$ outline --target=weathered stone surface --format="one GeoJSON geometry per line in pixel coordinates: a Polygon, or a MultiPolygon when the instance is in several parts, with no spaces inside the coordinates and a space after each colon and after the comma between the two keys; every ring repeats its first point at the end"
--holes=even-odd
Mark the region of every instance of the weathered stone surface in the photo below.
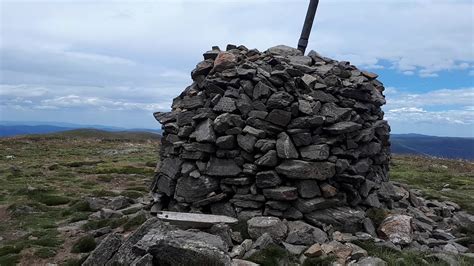
{"type": "Polygon", "coordinates": [[[255,163],[257,165],[262,166],[273,167],[277,165],[278,163],[277,153],[275,150],[271,150],[269,151],[261,157],[256,160],[255,163]]]}
{"type": "Polygon", "coordinates": [[[337,123],[328,127],[326,127],[323,129],[331,134],[343,134],[355,131],[361,128],[362,126],[359,124],[352,122],[341,122],[337,123]]]}
{"type": "Polygon", "coordinates": [[[267,152],[271,150],[274,150],[276,145],[276,141],[275,140],[265,139],[259,139],[255,144],[255,148],[256,148],[263,152],[267,152]]]}
{"type": "Polygon", "coordinates": [[[412,217],[405,215],[390,215],[384,219],[378,229],[379,235],[383,238],[389,240],[395,244],[410,244],[413,240],[413,232],[412,217]]]}
{"type": "Polygon", "coordinates": [[[311,161],[315,160],[322,161],[320,160],[325,160],[329,157],[330,153],[330,149],[328,145],[326,144],[320,144],[318,145],[312,145],[300,148],[299,150],[302,158],[306,160],[310,160],[311,161]]]}
{"type": "Polygon", "coordinates": [[[292,179],[309,179],[324,180],[333,177],[335,173],[335,166],[333,163],[325,162],[308,162],[300,160],[287,160],[282,163],[276,167],[276,171],[280,174],[292,179]]]}
{"type": "Polygon", "coordinates": [[[163,211],[157,214],[158,219],[164,221],[182,228],[210,228],[213,226],[221,224],[235,224],[239,221],[232,217],[219,215],[215,215],[194,213],[185,213],[177,212],[163,211]]]}
{"type": "Polygon", "coordinates": [[[325,116],[327,120],[328,119],[329,119],[333,122],[339,122],[340,120],[349,116],[352,110],[349,108],[343,108],[339,107],[334,103],[327,103],[322,106],[321,111],[321,115],[325,116]]]}
{"type": "Polygon", "coordinates": [[[296,186],[298,191],[299,196],[303,198],[313,198],[317,196],[321,196],[321,192],[317,182],[316,180],[301,180],[296,182],[296,186]]]}
{"type": "Polygon", "coordinates": [[[231,113],[237,110],[236,104],[234,99],[227,97],[222,97],[219,101],[215,107],[214,105],[213,111],[218,112],[224,112],[231,113]]]}
{"type": "Polygon", "coordinates": [[[323,251],[320,244],[318,243],[311,245],[304,253],[305,256],[311,258],[322,256],[324,252],[323,251]]]}
{"type": "Polygon", "coordinates": [[[176,193],[175,191],[176,196],[182,197],[187,202],[192,202],[204,199],[208,194],[217,190],[219,186],[218,180],[212,177],[205,176],[201,176],[196,178],[189,176],[185,176],[178,179],[176,187],[176,193]]]}
{"type": "Polygon", "coordinates": [[[105,237],[97,247],[87,258],[82,265],[90,266],[97,265],[105,265],[108,261],[112,257],[122,244],[122,237],[116,233],[112,233],[105,237]]]}
{"type": "Polygon", "coordinates": [[[256,100],[265,97],[265,98],[269,95],[271,91],[271,87],[270,87],[262,82],[260,82],[256,84],[253,90],[253,99],[256,100]]]}
{"type": "Polygon", "coordinates": [[[227,246],[220,237],[204,232],[197,232],[174,229],[163,230],[161,229],[152,229],[139,241],[138,241],[134,247],[135,252],[143,254],[148,253],[154,257],[153,261],[161,265],[185,265],[191,261],[195,264],[200,265],[231,265],[231,259],[227,252],[227,246]]]}
{"type": "Polygon", "coordinates": [[[236,164],[234,160],[226,159],[222,159],[214,157],[212,157],[208,164],[206,173],[210,176],[223,177],[234,177],[239,175],[242,171],[241,167],[236,164]]]}
{"type": "Polygon", "coordinates": [[[384,266],[388,265],[385,261],[377,257],[369,257],[371,256],[360,259],[358,262],[354,263],[351,263],[348,265],[353,266],[384,266]]]}
{"type": "Polygon", "coordinates": [[[301,56],[302,54],[303,53],[299,50],[295,48],[284,45],[278,45],[268,49],[267,52],[268,52],[275,55],[290,56],[301,56]]]}
{"type": "Polygon", "coordinates": [[[295,208],[302,212],[303,213],[309,213],[316,210],[330,208],[341,204],[339,200],[335,199],[327,199],[320,197],[316,197],[318,198],[308,199],[297,199],[294,204],[295,208]]]}
{"type": "Polygon", "coordinates": [[[282,109],[288,106],[293,102],[294,98],[293,96],[288,93],[283,91],[279,91],[271,95],[268,100],[266,104],[268,109],[282,109]]]}
{"type": "Polygon", "coordinates": [[[266,198],[269,199],[276,200],[289,201],[297,199],[298,195],[297,190],[295,187],[279,187],[275,188],[271,188],[263,189],[263,193],[266,198]]]}
{"type": "Polygon", "coordinates": [[[256,181],[255,183],[258,188],[264,188],[275,187],[279,185],[282,181],[278,174],[274,171],[272,170],[270,171],[265,171],[257,173],[256,177],[256,181]]]}
{"type": "Polygon", "coordinates": [[[321,210],[317,210],[307,214],[305,214],[305,219],[307,222],[316,226],[323,224],[328,224],[333,226],[338,230],[349,232],[356,232],[361,228],[360,224],[365,217],[364,211],[359,210],[348,207],[337,207],[321,210]]]}
{"type": "Polygon", "coordinates": [[[226,136],[217,137],[216,142],[217,147],[221,148],[222,149],[233,149],[235,146],[235,138],[233,135],[230,135],[226,136]]]}
{"type": "Polygon", "coordinates": [[[235,55],[231,53],[227,52],[220,52],[214,61],[214,66],[212,70],[212,71],[216,72],[223,71],[223,70],[235,67],[237,63],[237,59],[235,55]]]}
{"type": "Polygon", "coordinates": [[[257,139],[255,136],[248,134],[244,135],[237,135],[237,142],[240,148],[249,153],[252,153],[254,149],[254,145],[255,145],[257,139]]]}
{"type": "Polygon", "coordinates": [[[291,139],[286,133],[283,132],[278,135],[278,138],[276,144],[277,153],[279,158],[288,159],[298,158],[299,156],[298,152],[295,147],[291,139]]]}
{"type": "Polygon", "coordinates": [[[206,119],[198,124],[195,131],[191,134],[191,137],[195,138],[197,142],[215,142],[216,138],[216,136],[214,132],[212,124],[212,120],[208,119],[206,119]]]}
{"type": "Polygon", "coordinates": [[[256,239],[263,235],[264,233],[268,233],[272,239],[278,241],[282,241],[286,237],[288,229],[286,224],[278,218],[274,217],[268,217],[262,216],[260,217],[255,217],[247,221],[248,228],[248,232],[252,239],[256,239]]]}
{"type": "Polygon", "coordinates": [[[266,120],[276,125],[281,126],[287,126],[291,119],[291,112],[286,111],[279,109],[274,109],[267,115],[266,120]]]}
{"type": "Polygon", "coordinates": [[[325,232],[318,228],[301,221],[293,221],[288,223],[288,235],[285,241],[291,244],[300,245],[311,245],[315,243],[322,243],[326,242],[328,238],[325,232]]]}

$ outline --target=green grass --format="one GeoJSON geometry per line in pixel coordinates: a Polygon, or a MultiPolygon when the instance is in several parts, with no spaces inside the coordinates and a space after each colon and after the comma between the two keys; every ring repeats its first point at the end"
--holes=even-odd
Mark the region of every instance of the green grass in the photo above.
{"type": "Polygon", "coordinates": [[[420,189],[423,193],[424,197],[428,199],[449,200],[457,203],[464,209],[474,214],[474,163],[455,160],[443,160],[411,156],[394,156],[391,167],[390,176],[391,180],[398,181],[407,184],[412,188],[420,189]]]}
{"type": "MultiPolygon", "coordinates": [[[[24,250],[28,249],[28,260],[36,258],[40,259],[48,257],[51,262],[60,262],[65,258],[55,258],[58,249],[68,238],[58,233],[57,228],[59,224],[70,223],[87,219],[91,212],[88,203],[81,199],[86,196],[116,196],[122,193],[136,198],[146,192],[154,167],[146,166],[157,160],[157,135],[120,133],[120,134],[78,130],[65,133],[0,139],[0,207],[8,207],[7,211],[9,216],[5,221],[0,222],[0,236],[10,239],[0,248],[0,265],[13,265],[21,259],[24,250]],[[8,155],[14,155],[16,159],[10,160],[3,159],[8,155]],[[97,174],[102,171],[109,174],[97,174]],[[134,150],[132,154],[126,150],[134,150]],[[113,151],[108,154],[103,151],[113,151]]],[[[116,228],[127,223],[127,228],[133,229],[140,220],[123,218],[92,222],[86,225],[88,230],[109,226],[116,228]]]]}
{"type": "MultiPolygon", "coordinates": [[[[438,259],[428,257],[428,253],[411,252],[407,251],[401,252],[385,247],[377,246],[371,241],[357,241],[353,243],[361,247],[367,251],[369,256],[373,256],[378,257],[386,261],[389,266],[409,266],[416,265],[449,266],[445,262],[437,260],[438,259]],[[429,263],[427,265],[425,261],[429,263]]],[[[465,257],[458,256],[457,259],[461,265],[469,266],[467,265],[474,265],[474,259],[469,259],[465,257]]]]}

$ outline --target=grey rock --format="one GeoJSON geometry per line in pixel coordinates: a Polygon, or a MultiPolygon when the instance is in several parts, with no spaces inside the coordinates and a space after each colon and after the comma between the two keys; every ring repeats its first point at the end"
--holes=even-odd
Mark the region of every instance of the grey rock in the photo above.
{"type": "Polygon", "coordinates": [[[335,174],[335,166],[333,163],[325,162],[308,162],[300,160],[287,160],[282,163],[276,167],[276,171],[280,174],[292,179],[309,179],[324,180],[333,177],[335,174]]]}
{"type": "Polygon", "coordinates": [[[275,188],[269,188],[263,189],[263,193],[266,198],[269,199],[275,200],[290,201],[297,199],[298,195],[297,190],[295,187],[279,187],[275,188]]]}
{"type": "Polygon", "coordinates": [[[297,147],[306,146],[311,144],[312,142],[312,138],[310,133],[302,132],[303,133],[298,133],[291,136],[294,144],[297,147]]]}
{"type": "Polygon", "coordinates": [[[319,197],[311,199],[302,199],[300,198],[296,200],[294,204],[295,208],[302,212],[303,213],[308,213],[312,212],[316,210],[330,208],[336,206],[341,205],[340,201],[336,199],[327,199],[319,197]]]}
{"type": "Polygon", "coordinates": [[[312,198],[317,196],[321,196],[321,191],[316,180],[301,180],[296,182],[296,186],[298,191],[299,196],[303,198],[312,198]]]}
{"type": "Polygon", "coordinates": [[[265,139],[259,139],[255,144],[255,148],[259,149],[260,150],[263,152],[267,152],[271,150],[274,150],[276,145],[276,141],[275,140],[265,139]]]}
{"type": "Polygon", "coordinates": [[[268,109],[282,109],[288,106],[293,102],[294,98],[293,96],[286,92],[282,91],[278,91],[278,92],[272,94],[269,98],[266,104],[268,109]]]}
{"type": "MultiPolygon", "coordinates": [[[[286,236],[288,230],[287,226],[284,222],[279,219],[275,217],[268,217],[262,216],[260,217],[254,217],[247,221],[248,228],[248,232],[252,239],[257,239],[267,232],[270,235],[272,239],[278,242],[282,241],[286,236]]],[[[256,241],[253,249],[258,242],[256,241]]]]}
{"type": "Polygon", "coordinates": [[[261,166],[275,167],[278,163],[277,152],[274,150],[270,150],[265,154],[256,160],[255,159],[255,164],[261,166]]]}
{"type": "Polygon", "coordinates": [[[265,171],[257,173],[256,178],[256,186],[259,188],[264,188],[275,187],[282,183],[282,180],[276,172],[272,170],[268,171],[265,171]]]}
{"type": "Polygon", "coordinates": [[[247,125],[242,131],[244,133],[252,135],[258,138],[265,138],[266,134],[267,133],[263,130],[257,129],[247,125]]]}
{"type": "Polygon", "coordinates": [[[347,265],[354,266],[384,266],[389,265],[385,261],[377,257],[373,257],[369,256],[370,257],[361,258],[358,262],[352,263],[352,262],[347,265]]]}
{"type": "Polygon", "coordinates": [[[203,232],[187,231],[176,229],[172,230],[152,229],[134,246],[134,252],[141,254],[150,253],[154,259],[153,261],[161,265],[184,265],[191,261],[198,265],[230,265],[231,260],[227,252],[227,246],[221,238],[217,236],[203,232]]]}
{"type": "Polygon", "coordinates": [[[298,158],[300,156],[299,155],[290,137],[284,132],[283,132],[278,135],[278,138],[276,144],[277,153],[279,158],[288,159],[298,158]]]}
{"type": "Polygon", "coordinates": [[[176,196],[182,197],[187,202],[192,203],[192,202],[204,199],[208,194],[217,190],[219,186],[218,180],[212,177],[205,176],[201,176],[197,178],[194,178],[190,176],[185,176],[178,179],[176,187],[176,193],[175,191],[176,196]]]}
{"type": "Polygon", "coordinates": [[[264,98],[268,97],[272,89],[267,85],[260,81],[255,86],[253,90],[253,99],[258,100],[256,99],[264,98]]]}
{"type": "Polygon", "coordinates": [[[276,55],[289,56],[301,56],[302,54],[303,53],[299,50],[295,48],[284,45],[279,45],[272,47],[267,50],[268,53],[276,55]]]}
{"type": "Polygon", "coordinates": [[[214,106],[213,111],[218,112],[224,112],[231,113],[237,110],[235,100],[229,97],[222,97],[216,105],[214,106]]]}
{"type": "Polygon", "coordinates": [[[183,161],[176,157],[171,157],[173,158],[166,158],[160,163],[160,167],[159,172],[167,176],[172,179],[176,178],[177,175],[180,171],[183,161]]]}
{"type": "Polygon", "coordinates": [[[153,266],[153,256],[151,254],[147,254],[140,258],[137,258],[136,260],[132,262],[131,266],[153,266]]]}
{"type": "Polygon", "coordinates": [[[320,160],[325,160],[329,157],[330,153],[330,149],[328,145],[326,144],[320,144],[318,145],[312,145],[300,148],[299,150],[302,158],[306,160],[310,160],[311,161],[315,160],[322,161],[320,160]]]}
{"type": "Polygon", "coordinates": [[[298,256],[304,252],[307,248],[307,246],[301,245],[295,245],[284,242],[282,242],[282,244],[286,250],[287,250],[289,254],[296,256],[298,256]]]}
{"type": "Polygon", "coordinates": [[[105,237],[95,249],[91,253],[82,265],[90,266],[97,265],[105,265],[109,261],[119,248],[122,243],[122,237],[116,233],[112,233],[105,237]]]}
{"type": "Polygon", "coordinates": [[[221,148],[222,149],[233,149],[235,146],[235,137],[233,135],[229,135],[225,136],[217,137],[216,142],[217,147],[221,148]]]}
{"type": "Polygon", "coordinates": [[[323,105],[322,106],[321,111],[321,115],[328,117],[334,122],[338,122],[343,119],[348,117],[351,113],[352,110],[349,108],[343,108],[339,107],[334,103],[327,103],[323,105]]]}
{"type": "Polygon", "coordinates": [[[359,124],[352,122],[340,122],[338,123],[337,123],[328,127],[325,127],[324,130],[331,134],[343,134],[352,132],[357,130],[361,128],[362,126],[359,124]]]}
{"type": "Polygon", "coordinates": [[[395,244],[410,244],[413,240],[413,232],[412,217],[405,215],[400,215],[394,214],[396,215],[390,215],[384,219],[378,229],[379,235],[383,238],[389,240],[395,244]]]}
{"type": "Polygon", "coordinates": [[[279,109],[274,109],[267,115],[266,120],[267,121],[279,126],[287,126],[291,119],[291,112],[286,111],[279,109]]]}
{"type": "Polygon", "coordinates": [[[328,237],[325,232],[318,228],[301,221],[293,221],[288,223],[288,235],[285,241],[291,244],[298,245],[311,245],[315,243],[323,243],[327,241],[328,237]]]}
{"type": "Polygon", "coordinates": [[[216,136],[213,129],[212,120],[210,119],[206,119],[201,122],[197,125],[196,129],[191,135],[191,137],[195,138],[197,142],[215,142],[216,140],[216,136]]]}
{"type": "Polygon", "coordinates": [[[316,128],[322,125],[324,125],[323,124],[325,120],[323,116],[319,116],[313,115],[315,116],[311,116],[299,117],[295,118],[288,124],[288,128],[294,128],[311,129],[316,128]]]}
{"type": "Polygon", "coordinates": [[[210,176],[223,177],[235,177],[239,175],[242,171],[241,167],[237,165],[235,161],[234,160],[226,159],[222,159],[214,157],[212,157],[208,164],[206,174],[210,176]]]}
{"type": "Polygon", "coordinates": [[[252,153],[254,149],[254,145],[255,145],[257,139],[255,136],[248,134],[244,135],[237,135],[237,142],[240,148],[241,148],[247,152],[250,153],[252,153]]]}
{"type": "Polygon", "coordinates": [[[305,220],[309,223],[316,226],[320,226],[326,224],[331,225],[337,230],[354,233],[357,232],[361,228],[360,224],[365,217],[365,212],[360,210],[347,207],[335,207],[337,208],[332,208],[314,211],[305,215],[305,220]]]}

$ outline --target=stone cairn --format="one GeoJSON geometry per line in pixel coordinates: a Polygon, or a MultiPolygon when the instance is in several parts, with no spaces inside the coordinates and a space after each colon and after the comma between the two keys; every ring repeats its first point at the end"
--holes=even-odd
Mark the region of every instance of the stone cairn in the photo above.
{"type": "Polygon", "coordinates": [[[191,73],[193,83],[172,101],[172,112],[158,112],[153,115],[162,124],[161,159],[152,189],[157,203],[154,208],[186,212],[199,212],[225,215],[246,219],[256,216],[274,216],[293,220],[304,219],[312,221],[327,214],[324,209],[348,205],[354,208],[381,207],[391,204],[391,199],[383,196],[384,185],[388,183],[388,172],[390,156],[389,127],[380,108],[385,102],[383,84],[377,80],[376,74],[359,70],[348,62],[340,62],[323,57],[312,50],[306,57],[297,49],[280,45],[261,52],[241,46],[228,45],[225,52],[216,47],[204,54],[204,58],[191,73]]]}

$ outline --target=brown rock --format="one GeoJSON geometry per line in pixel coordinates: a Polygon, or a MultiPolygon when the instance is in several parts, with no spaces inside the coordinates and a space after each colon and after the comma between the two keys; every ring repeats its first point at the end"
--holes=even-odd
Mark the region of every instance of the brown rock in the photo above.
{"type": "Polygon", "coordinates": [[[236,66],[237,62],[237,59],[235,55],[231,53],[227,52],[222,52],[217,55],[217,56],[214,62],[214,66],[212,70],[214,72],[220,72],[226,69],[232,68],[236,66]]]}
{"type": "Polygon", "coordinates": [[[413,232],[412,217],[405,215],[390,215],[384,219],[378,229],[379,236],[390,241],[394,244],[402,244],[402,245],[411,243],[413,240],[413,232]]]}

